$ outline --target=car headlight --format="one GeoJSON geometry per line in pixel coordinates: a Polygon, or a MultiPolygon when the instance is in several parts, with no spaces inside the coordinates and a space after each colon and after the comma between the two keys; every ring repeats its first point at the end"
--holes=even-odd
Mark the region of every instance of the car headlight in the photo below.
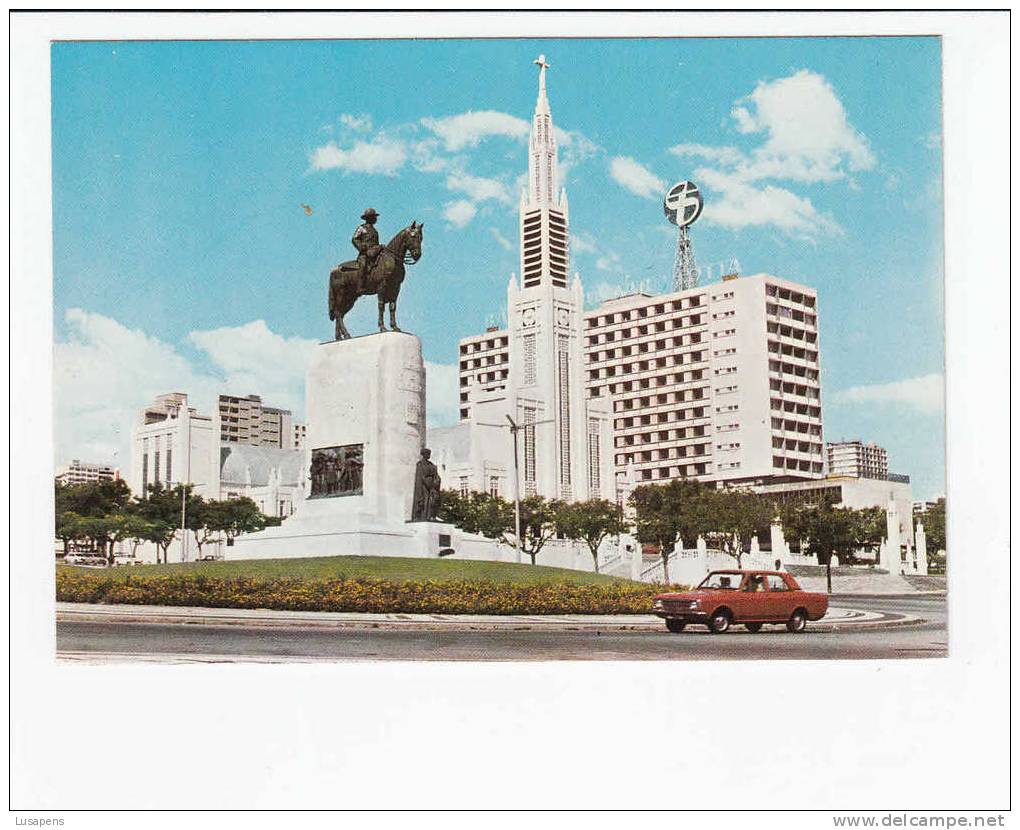
{"type": "Polygon", "coordinates": [[[690,606],[692,609],[700,607],[700,601],[698,600],[695,600],[691,601],[690,606]]]}
{"type": "Polygon", "coordinates": [[[659,599],[655,599],[653,602],[653,608],[657,610],[663,609],[663,602],[659,599]]]}

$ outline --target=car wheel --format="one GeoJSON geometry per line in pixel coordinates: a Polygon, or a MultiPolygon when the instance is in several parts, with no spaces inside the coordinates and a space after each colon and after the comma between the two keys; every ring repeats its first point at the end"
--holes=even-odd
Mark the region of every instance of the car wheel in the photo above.
{"type": "Polygon", "coordinates": [[[670,619],[666,619],[665,623],[668,630],[673,633],[681,633],[685,628],[686,623],[682,620],[670,619]]]}
{"type": "Polygon", "coordinates": [[[804,631],[806,627],[807,617],[806,612],[802,609],[797,609],[791,616],[786,625],[788,631],[794,633],[800,633],[804,631]]]}
{"type": "Polygon", "coordinates": [[[730,615],[728,611],[724,609],[720,609],[715,612],[710,619],[708,626],[711,633],[716,634],[724,633],[729,629],[731,621],[730,615]]]}
{"type": "Polygon", "coordinates": [[[749,632],[754,633],[758,633],[762,628],[763,624],[760,622],[751,622],[749,623],[745,623],[745,627],[749,632]]]}

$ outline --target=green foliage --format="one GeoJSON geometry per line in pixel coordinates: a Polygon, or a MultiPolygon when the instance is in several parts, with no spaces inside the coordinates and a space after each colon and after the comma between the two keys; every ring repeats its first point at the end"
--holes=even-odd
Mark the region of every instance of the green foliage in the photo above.
{"type": "Polygon", "coordinates": [[[873,518],[865,511],[836,507],[827,502],[815,504],[792,505],[783,511],[782,520],[784,531],[789,538],[795,538],[807,543],[810,551],[815,554],[820,564],[828,565],[833,555],[839,556],[840,561],[849,561],[856,550],[868,544],[874,531],[873,518]]]}
{"type": "Polygon", "coordinates": [[[466,496],[455,490],[445,490],[441,494],[438,518],[442,521],[448,522],[469,533],[478,534],[512,544],[514,537],[514,504],[499,497],[480,492],[469,492],[466,496]]]}
{"type": "Polygon", "coordinates": [[[546,582],[524,581],[413,580],[393,581],[368,577],[311,579],[208,575],[200,566],[190,571],[154,576],[140,575],[134,567],[121,576],[117,571],[96,573],[69,567],[58,567],[56,578],[57,601],[320,611],[386,613],[511,614],[615,614],[648,613],[652,599],[663,587],[617,579],[593,584],[579,584],[563,581],[546,582]]]}
{"type": "Polygon", "coordinates": [[[744,548],[750,545],[752,536],[762,532],[769,527],[773,514],[773,507],[764,497],[749,491],[729,489],[711,491],[708,496],[708,510],[713,529],[705,535],[721,549],[736,559],[738,567],[742,567],[742,559],[744,548]]]}
{"type": "Polygon", "coordinates": [[[329,579],[375,579],[393,583],[435,581],[444,582],[457,581],[526,584],[610,584],[629,581],[591,572],[537,565],[459,559],[455,557],[433,559],[373,556],[328,556],[257,560],[227,560],[149,565],[137,565],[108,572],[111,579],[125,579],[129,576],[159,577],[177,574],[198,574],[221,578],[292,579],[308,580],[329,579]]]}
{"type": "MultiPolygon", "coordinates": [[[[500,497],[478,492],[470,492],[465,496],[456,491],[446,490],[441,494],[439,514],[440,519],[451,523],[467,532],[480,534],[513,545],[516,537],[514,503],[500,497]]],[[[540,496],[531,496],[520,500],[521,541],[520,549],[529,556],[533,565],[544,544],[556,533],[556,519],[564,504],[557,500],[548,500],[540,496]]]]}
{"type": "Polygon", "coordinates": [[[657,545],[662,560],[664,581],[669,582],[668,560],[674,549],[678,540],[686,540],[692,545],[699,536],[708,535],[713,529],[714,488],[695,480],[675,479],[663,485],[642,485],[635,488],[630,497],[630,502],[635,512],[635,535],[640,543],[657,545]]]}
{"type": "Polygon", "coordinates": [[[595,572],[599,573],[598,548],[607,537],[627,532],[628,526],[624,519],[621,506],[602,498],[562,505],[556,517],[556,527],[558,532],[568,539],[585,541],[593,557],[595,572]]]}
{"type": "Polygon", "coordinates": [[[918,516],[917,518],[923,526],[925,531],[927,548],[930,556],[946,549],[946,532],[945,528],[946,506],[946,498],[940,498],[936,503],[918,516]]]}

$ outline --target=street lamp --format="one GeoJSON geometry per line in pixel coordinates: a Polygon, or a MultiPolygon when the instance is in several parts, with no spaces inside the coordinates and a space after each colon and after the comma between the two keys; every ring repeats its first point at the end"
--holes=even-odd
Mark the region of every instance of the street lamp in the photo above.
{"type": "Polygon", "coordinates": [[[515,512],[515,548],[518,562],[520,561],[521,547],[520,493],[518,433],[523,429],[547,423],[552,423],[556,419],[544,419],[540,421],[523,422],[519,424],[514,421],[509,414],[505,415],[509,425],[488,423],[477,423],[478,426],[486,426],[498,428],[508,428],[513,438],[514,450],[514,476],[515,486],[514,490],[515,512]]]}

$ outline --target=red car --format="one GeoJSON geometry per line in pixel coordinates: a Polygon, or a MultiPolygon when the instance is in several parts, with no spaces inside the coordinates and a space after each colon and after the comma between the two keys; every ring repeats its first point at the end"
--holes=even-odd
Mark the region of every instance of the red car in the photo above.
{"type": "Polygon", "coordinates": [[[774,571],[712,571],[696,589],[687,592],[659,594],[653,601],[653,612],[664,619],[669,632],[681,632],[688,623],[706,624],[712,633],[724,633],[733,624],[743,624],[750,632],[759,632],[764,624],[785,624],[788,631],[798,633],[804,630],[808,620],[817,621],[828,611],[828,595],[803,591],[791,574],[774,571]]]}

